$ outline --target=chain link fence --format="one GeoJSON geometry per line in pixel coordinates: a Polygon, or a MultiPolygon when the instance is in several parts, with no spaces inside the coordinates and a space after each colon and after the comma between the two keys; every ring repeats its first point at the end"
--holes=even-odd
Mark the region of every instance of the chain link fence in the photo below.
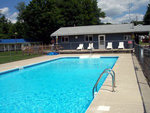
{"type": "Polygon", "coordinates": [[[19,46],[14,49],[5,49],[5,51],[0,51],[0,64],[5,63],[11,62],[14,61],[26,59],[40,56],[44,55],[49,52],[54,51],[56,51],[60,49],[58,45],[57,46],[51,45],[36,45],[32,46],[26,46],[22,47],[20,46],[19,48],[19,46]]]}
{"type": "MultiPolygon", "coordinates": [[[[62,50],[77,50],[77,48],[81,42],[70,42],[68,43],[55,44],[43,45],[38,45],[22,46],[14,45],[13,47],[12,45],[10,46],[8,45],[3,47],[1,44],[0,55],[0,64],[20,60],[31,58],[44,55],[50,52],[58,52],[58,53],[62,50]]],[[[119,42],[124,42],[124,45],[125,49],[132,49],[133,47],[134,46],[132,41],[122,40],[124,41],[120,40],[121,41],[115,40],[117,41],[107,41],[103,43],[103,48],[101,48],[102,50],[106,49],[108,42],[112,42],[113,49],[117,49],[119,44],[119,42]]],[[[92,41],[94,49],[98,49],[99,47],[99,42],[97,41],[92,41]]],[[[84,50],[87,50],[88,47],[90,42],[83,42],[84,48],[84,50]]]]}
{"type": "Polygon", "coordinates": [[[102,42],[96,41],[91,41],[85,42],[87,41],[81,42],[70,42],[60,43],[60,44],[64,50],[76,50],[77,48],[77,46],[78,48],[80,44],[84,44],[83,45],[85,51],[89,46],[90,43],[94,43],[93,44],[94,49],[101,49],[102,50],[107,49],[108,42],[109,44],[111,41],[112,45],[112,49],[118,49],[119,43],[122,42],[124,43],[124,49],[132,49],[134,46],[134,41],[132,40],[110,40],[108,41],[100,41],[102,42]]]}
{"type": "Polygon", "coordinates": [[[148,46],[144,47],[136,44],[134,44],[135,50],[135,54],[142,68],[144,74],[146,78],[149,85],[150,87],[150,47],[148,46]]]}

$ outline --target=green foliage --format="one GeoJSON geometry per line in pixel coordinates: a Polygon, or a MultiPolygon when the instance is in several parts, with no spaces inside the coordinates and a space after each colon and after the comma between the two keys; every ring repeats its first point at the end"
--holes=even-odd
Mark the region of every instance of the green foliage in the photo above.
{"type": "Polygon", "coordinates": [[[0,15],[0,39],[3,39],[10,38],[9,33],[10,26],[12,25],[11,22],[6,19],[4,15],[0,15]]]}
{"type": "Polygon", "coordinates": [[[1,32],[0,33],[2,33],[7,34],[9,29],[8,21],[5,17],[4,14],[2,17],[1,15],[0,22],[0,27],[1,31],[0,29],[1,32]]]}
{"type": "Polygon", "coordinates": [[[25,11],[23,13],[24,24],[27,25],[26,28],[26,35],[31,38],[38,41],[44,41],[48,43],[50,36],[50,31],[53,30],[53,26],[61,24],[62,21],[60,21],[61,15],[57,14],[60,12],[58,8],[55,5],[55,0],[50,0],[46,2],[45,0],[39,0],[41,1],[36,0],[32,0],[28,6],[27,6],[25,11]]]}
{"type": "Polygon", "coordinates": [[[101,24],[100,23],[100,19],[98,18],[102,17],[106,17],[105,16],[104,12],[101,12],[101,8],[100,10],[97,5],[97,0],[61,0],[62,2],[62,4],[59,3],[58,7],[62,8],[61,9],[61,14],[64,16],[65,24],[64,26],[85,25],[101,24]]]}
{"type": "Polygon", "coordinates": [[[144,24],[149,25],[150,25],[150,4],[148,4],[147,12],[146,13],[144,17],[144,24]]]}
{"type": "Polygon", "coordinates": [[[142,21],[132,21],[131,24],[132,22],[135,26],[140,24],[143,25],[145,23],[142,21]]]}
{"type": "Polygon", "coordinates": [[[23,12],[26,8],[26,6],[24,2],[20,2],[17,4],[18,5],[14,7],[19,11],[18,17],[17,18],[19,22],[22,21],[23,21],[22,14],[23,12]]]}
{"type": "Polygon", "coordinates": [[[16,38],[15,35],[16,29],[15,24],[11,24],[9,27],[9,34],[8,34],[10,38],[16,38]]]}
{"type": "Polygon", "coordinates": [[[23,21],[22,16],[22,14],[25,9],[25,3],[21,2],[15,7],[18,9],[19,13],[18,19],[17,23],[14,24],[9,21],[8,20],[4,15],[0,14],[0,39],[4,39],[15,38],[25,38],[27,37],[26,32],[26,25],[21,21],[23,21]]]}
{"type": "Polygon", "coordinates": [[[0,39],[9,39],[10,38],[9,35],[5,34],[1,34],[0,32],[0,39]]]}
{"type": "Polygon", "coordinates": [[[98,8],[97,4],[97,0],[32,0],[22,13],[22,17],[24,21],[24,25],[25,23],[27,25],[26,30],[27,30],[26,35],[31,38],[36,40],[46,42],[44,43],[49,43],[50,41],[50,34],[59,28],[65,26],[72,26],[77,25],[75,26],[82,25],[90,25],[99,24],[101,23],[99,18],[101,17],[105,17],[105,13],[100,11],[102,10],[98,8]]]}
{"type": "Polygon", "coordinates": [[[24,2],[19,2],[16,7],[18,11],[17,23],[13,24],[8,21],[3,15],[0,15],[0,38],[28,38],[37,41],[41,41],[45,43],[50,43],[50,34],[59,28],[65,26],[77,26],[90,25],[101,24],[100,17],[105,17],[105,13],[101,11],[101,10],[97,5],[97,0],[33,0],[26,6],[24,2]]]}

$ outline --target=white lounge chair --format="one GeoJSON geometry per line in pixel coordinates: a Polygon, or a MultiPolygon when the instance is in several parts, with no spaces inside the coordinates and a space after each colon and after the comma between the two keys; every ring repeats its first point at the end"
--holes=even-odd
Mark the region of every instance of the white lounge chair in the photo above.
{"type": "Polygon", "coordinates": [[[124,42],[119,42],[118,50],[119,49],[124,49],[124,42]]]}
{"type": "Polygon", "coordinates": [[[90,49],[94,49],[93,44],[94,43],[89,43],[89,45],[87,49],[92,50],[90,49]]]}
{"type": "Polygon", "coordinates": [[[105,48],[109,49],[113,49],[112,44],[112,42],[108,42],[107,45],[107,47],[105,48]]]}
{"type": "Polygon", "coordinates": [[[84,49],[83,44],[79,44],[79,47],[78,45],[77,50],[81,50],[84,49]]]}

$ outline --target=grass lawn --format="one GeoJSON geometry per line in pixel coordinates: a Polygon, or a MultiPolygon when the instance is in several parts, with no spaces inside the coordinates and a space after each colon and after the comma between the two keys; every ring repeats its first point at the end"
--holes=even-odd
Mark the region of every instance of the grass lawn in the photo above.
{"type": "Polygon", "coordinates": [[[11,62],[20,60],[27,59],[35,57],[42,56],[41,54],[34,54],[30,55],[26,53],[24,54],[23,55],[22,51],[16,51],[18,52],[14,51],[8,51],[10,52],[6,51],[8,52],[0,52],[0,64],[11,62]]]}
{"type": "Polygon", "coordinates": [[[144,43],[140,41],[139,43],[140,45],[145,46],[150,45],[150,43],[144,43]]]}

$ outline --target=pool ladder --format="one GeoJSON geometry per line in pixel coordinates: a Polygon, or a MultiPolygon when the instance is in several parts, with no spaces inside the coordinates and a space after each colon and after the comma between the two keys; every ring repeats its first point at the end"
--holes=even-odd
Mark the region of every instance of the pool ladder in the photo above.
{"type": "Polygon", "coordinates": [[[102,76],[103,76],[106,72],[107,74],[112,76],[112,92],[114,92],[115,82],[115,72],[111,69],[105,69],[99,77],[93,88],[92,92],[93,94],[93,99],[95,94],[95,89],[96,87],[96,92],[98,92],[97,87],[98,84],[102,76]]]}

